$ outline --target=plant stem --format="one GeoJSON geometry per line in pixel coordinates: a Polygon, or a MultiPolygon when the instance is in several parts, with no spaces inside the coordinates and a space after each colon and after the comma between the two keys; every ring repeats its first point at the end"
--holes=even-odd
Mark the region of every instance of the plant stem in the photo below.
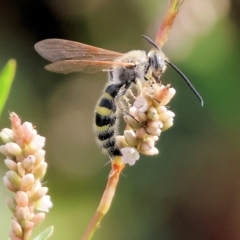
{"type": "Polygon", "coordinates": [[[99,205],[85,232],[82,238],[82,240],[90,240],[98,227],[100,224],[100,222],[105,215],[108,211],[111,205],[115,192],[118,182],[120,174],[122,171],[125,165],[121,162],[121,157],[116,157],[112,162],[112,167],[108,180],[106,187],[99,205]]]}

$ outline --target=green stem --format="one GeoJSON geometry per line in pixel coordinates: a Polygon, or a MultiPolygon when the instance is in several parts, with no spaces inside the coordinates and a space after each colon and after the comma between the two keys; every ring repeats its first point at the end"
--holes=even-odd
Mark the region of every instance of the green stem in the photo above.
{"type": "Polygon", "coordinates": [[[109,176],[107,185],[99,205],[85,232],[82,238],[82,240],[90,240],[95,232],[95,231],[99,226],[102,219],[105,216],[109,209],[111,205],[115,192],[118,182],[120,174],[123,170],[124,166],[121,161],[121,157],[114,159],[112,162],[112,170],[109,176]]]}

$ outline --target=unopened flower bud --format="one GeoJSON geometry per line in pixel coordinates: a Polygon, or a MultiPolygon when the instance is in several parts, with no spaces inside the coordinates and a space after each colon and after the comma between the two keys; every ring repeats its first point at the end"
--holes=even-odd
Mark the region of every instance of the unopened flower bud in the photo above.
{"type": "Polygon", "coordinates": [[[147,115],[150,119],[155,121],[159,120],[159,116],[156,109],[157,108],[151,107],[148,109],[148,114],[147,115]]]}
{"type": "Polygon", "coordinates": [[[17,170],[17,163],[16,162],[12,160],[7,158],[7,159],[4,160],[5,165],[7,166],[9,170],[12,170],[16,172],[17,170]]]}
{"type": "Polygon", "coordinates": [[[34,152],[35,160],[35,166],[39,165],[40,163],[44,161],[46,151],[45,153],[45,150],[41,149],[38,149],[38,150],[34,152]]]}
{"type": "Polygon", "coordinates": [[[140,123],[145,122],[147,119],[147,114],[145,112],[137,111],[136,114],[136,116],[140,123]]]}
{"type": "Polygon", "coordinates": [[[148,151],[152,148],[153,148],[155,144],[155,140],[154,142],[153,138],[149,137],[145,139],[144,140],[144,141],[140,143],[139,150],[144,153],[148,151]]]}
{"type": "Polygon", "coordinates": [[[12,153],[11,155],[6,148],[6,146],[5,145],[1,145],[0,148],[0,152],[4,155],[8,157],[12,157],[12,153]]]}
{"type": "Polygon", "coordinates": [[[142,112],[146,112],[149,107],[148,101],[146,100],[147,99],[141,96],[138,96],[133,104],[138,110],[138,111],[142,112]]]}
{"type": "Polygon", "coordinates": [[[140,125],[138,121],[132,116],[128,115],[125,115],[124,118],[125,122],[132,128],[134,129],[138,129],[140,125]]]}
{"type": "Polygon", "coordinates": [[[160,121],[164,121],[163,122],[168,120],[169,119],[174,117],[175,115],[173,112],[168,110],[167,112],[166,110],[166,112],[159,115],[159,118],[162,120],[160,121]]]}
{"type": "Polygon", "coordinates": [[[139,128],[141,129],[137,129],[136,132],[136,137],[140,139],[142,139],[148,136],[148,134],[144,128],[139,128]]]}
{"type": "Polygon", "coordinates": [[[47,164],[46,162],[42,162],[42,163],[38,165],[36,169],[35,169],[33,173],[36,179],[40,179],[43,178],[43,177],[46,173],[47,168],[47,164]]]}
{"type": "Polygon", "coordinates": [[[164,99],[162,100],[160,105],[164,106],[165,105],[169,103],[169,102],[175,94],[176,92],[177,91],[173,88],[169,88],[168,91],[168,92],[164,99]]]}
{"type": "Polygon", "coordinates": [[[152,147],[149,151],[146,151],[142,152],[143,154],[148,155],[156,155],[160,152],[159,151],[156,147],[152,147]]]}
{"type": "Polygon", "coordinates": [[[12,231],[14,234],[15,235],[19,237],[23,237],[22,236],[23,233],[22,228],[18,222],[14,219],[12,219],[11,222],[12,231]]]}
{"type": "Polygon", "coordinates": [[[25,223],[26,220],[29,220],[30,215],[29,208],[27,207],[17,207],[15,212],[15,216],[18,220],[21,223],[25,223]]]}
{"type": "Polygon", "coordinates": [[[6,203],[11,212],[13,212],[14,213],[16,208],[16,204],[17,206],[15,199],[11,198],[6,197],[8,198],[6,198],[6,203]]]}
{"type": "Polygon", "coordinates": [[[7,172],[6,175],[9,181],[14,187],[19,188],[21,184],[21,177],[15,172],[11,170],[7,172]]]}
{"type": "Polygon", "coordinates": [[[160,88],[158,85],[154,85],[155,90],[154,99],[156,99],[161,105],[165,105],[163,104],[161,104],[164,100],[168,94],[169,92],[169,86],[171,85],[163,86],[163,84],[160,88]]]}
{"type": "Polygon", "coordinates": [[[36,214],[35,214],[33,218],[32,217],[31,222],[35,223],[34,224],[34,227],[40,224],[45,218],[45,213],[38,213],[36,214]]]}
{"type": "Polygon", "coordinates": [[[160,128],[160,130],[163,126],[163,123],[160,121],[148,121],[147,124],[147,126],[154,128],[160,128]]]}
{"type": "Polygon", "coordinates": [[[32,171],[34,168],[34,164],[36,160],[34,155],[30,155],[22,161],[22,167],[28,172],[32,171]]]}
{"type": "Polygon", "coordinates": [[[33,174],[32,173],[28,173],[30,174],[27,174],[22,177],[22,181],[20,189],[23,191],[26,191],[30,189],[34,183],[35,179],[33,174]]]}
{"type": "Polygon", "coordinates": [[[18,174],[22,177],[25,173],[25,170],[22,166],[21,162],[18,162],[17,165],[17,170],[18,174]]]}
{"type": "Polygon", "coordinates": [[[29,230],[33,229],[34,225],[34,223],[32,221],[28,221],[25,225],[24,229],[27,230],[29,230]]]}
{"type": "Polygon", "coordinates": [[[146,130],[146,132],[150,135],[156,136],[160,136],[161,132],[161,129],[159,128],[147,127],[146,130]]]}
{"type": "Polygon", "coordinates": [[[159,114],[163,113],[167,111],[167,108],[164,106],[159,106],[156,108],[158,113],[159,114]]]}
{"type": "Polygon", "coordinates": [[[8,128],[4,128],[0,133],[0,137],[4,143],[12,142],[13,140],[12,130],[8,128]]]}
{"type": "Polygon", "coordinates": [[[16,194],[15,198],[16,202],[19,207],[26,207],[28,204],[28,194],[27,196],[26,192],[20,191],[19,190],[16,194]]]}
{"type": "Polygon", "coordinates": [[[124,136],[126,141],[129,145],[133,147],[136,146],[137,142],[136,135],[134,131],[132,130],[125,130],[124,132],[124,136]]]}
{"type": "Polygon", "coordinates": [[[120,147],[120,149],[128,146],[128,145],[126,141],[124,136],[120,135],[116,136],[116,143],[118,147],[119,149],[120,147]]]}
{"type": "Polygon", "coordinates": [[[152,137],[155,142],[159,140],[159,137],[157,136],[152,136],[152,137]]]}
{"type": "Polygon", "coordinates": [[[24,134],[24,139],[26,144],[27,144],[32,140],[33,134],[33,129],[34,131],[32,123],[28,122],[24,122],[22,125],[22,130],[24,134]]]}
{"type": "Polygon", "coordinates": [[[9,180],[7,176],[6,175],[3,177],[3,181],[5,186],[8,190],[12,192],[15,192],[19,189],[17,187],[13,186],[13,185],[9,180]]]}
{"type": "Polygon", "coordinates": [[[31,198],[31,202],[35,202],[37,201],[45,195],[46,195],[47,191],[48,193],[48,188],[46,187],[42,187],[38,189],[31,195],[30,200],[31,198]]]}
{"type": "Polygon", "coordinates": [[[164,124],[162,130],[163,131],[164,131],[173,126],[173,118],[170,118],[168,121],[164,122],[164,124]]]}
{"type": "Polygon", "coordinates": [[[22,154],[22,150],[19,145],[13,142],[8,142],[10,143],[7,143],[6,142],[5,147],[10,154],[14,155],[18,155],[22,154]]]}

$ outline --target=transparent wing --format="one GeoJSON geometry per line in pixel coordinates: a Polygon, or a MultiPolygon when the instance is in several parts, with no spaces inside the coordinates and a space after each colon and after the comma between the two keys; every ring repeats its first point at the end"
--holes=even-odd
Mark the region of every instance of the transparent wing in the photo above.
{"type": "Polygon", "coordinates": [[[36,43],[34,47],[37,52],[44,58],[49,61],[53,62],[57,62],[63,60],[77,59],[86,60],[112,61],[118,57],[122,56],[123,54],[116,52],[96,47],[81,43],[67,40],[59,39],[46,39],[36,43]]]}
{"type": "Polygon", "coordinates": [[[63,73],[65,74],[73,72],[81,72],[92,73],[103,70],[111,68],[115,66],[130,67],[136,66],[132,63],[130,63],[107,61],[101,61],[81,60],[62,60],[64,61],[55,62],[45,66],[46,69],[53,72],[63,73]]]}

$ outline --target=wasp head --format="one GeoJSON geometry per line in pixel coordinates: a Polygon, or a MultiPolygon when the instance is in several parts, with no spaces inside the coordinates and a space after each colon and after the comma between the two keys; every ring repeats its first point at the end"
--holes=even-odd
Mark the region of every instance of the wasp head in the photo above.
{"type": "Polygon", "coordinates": [[[148,37],[143,35],[144,38],[152,45],[153,45],[154,49],[150,50],[147,56],[148,56],[148,61],[146,69],[145,78],[147,80],[148,80],[152,77],[157,81],[161,80],[160,79],[160,78],[166,69],[166,62],[167,60],[160,47],[148,37]]]}

